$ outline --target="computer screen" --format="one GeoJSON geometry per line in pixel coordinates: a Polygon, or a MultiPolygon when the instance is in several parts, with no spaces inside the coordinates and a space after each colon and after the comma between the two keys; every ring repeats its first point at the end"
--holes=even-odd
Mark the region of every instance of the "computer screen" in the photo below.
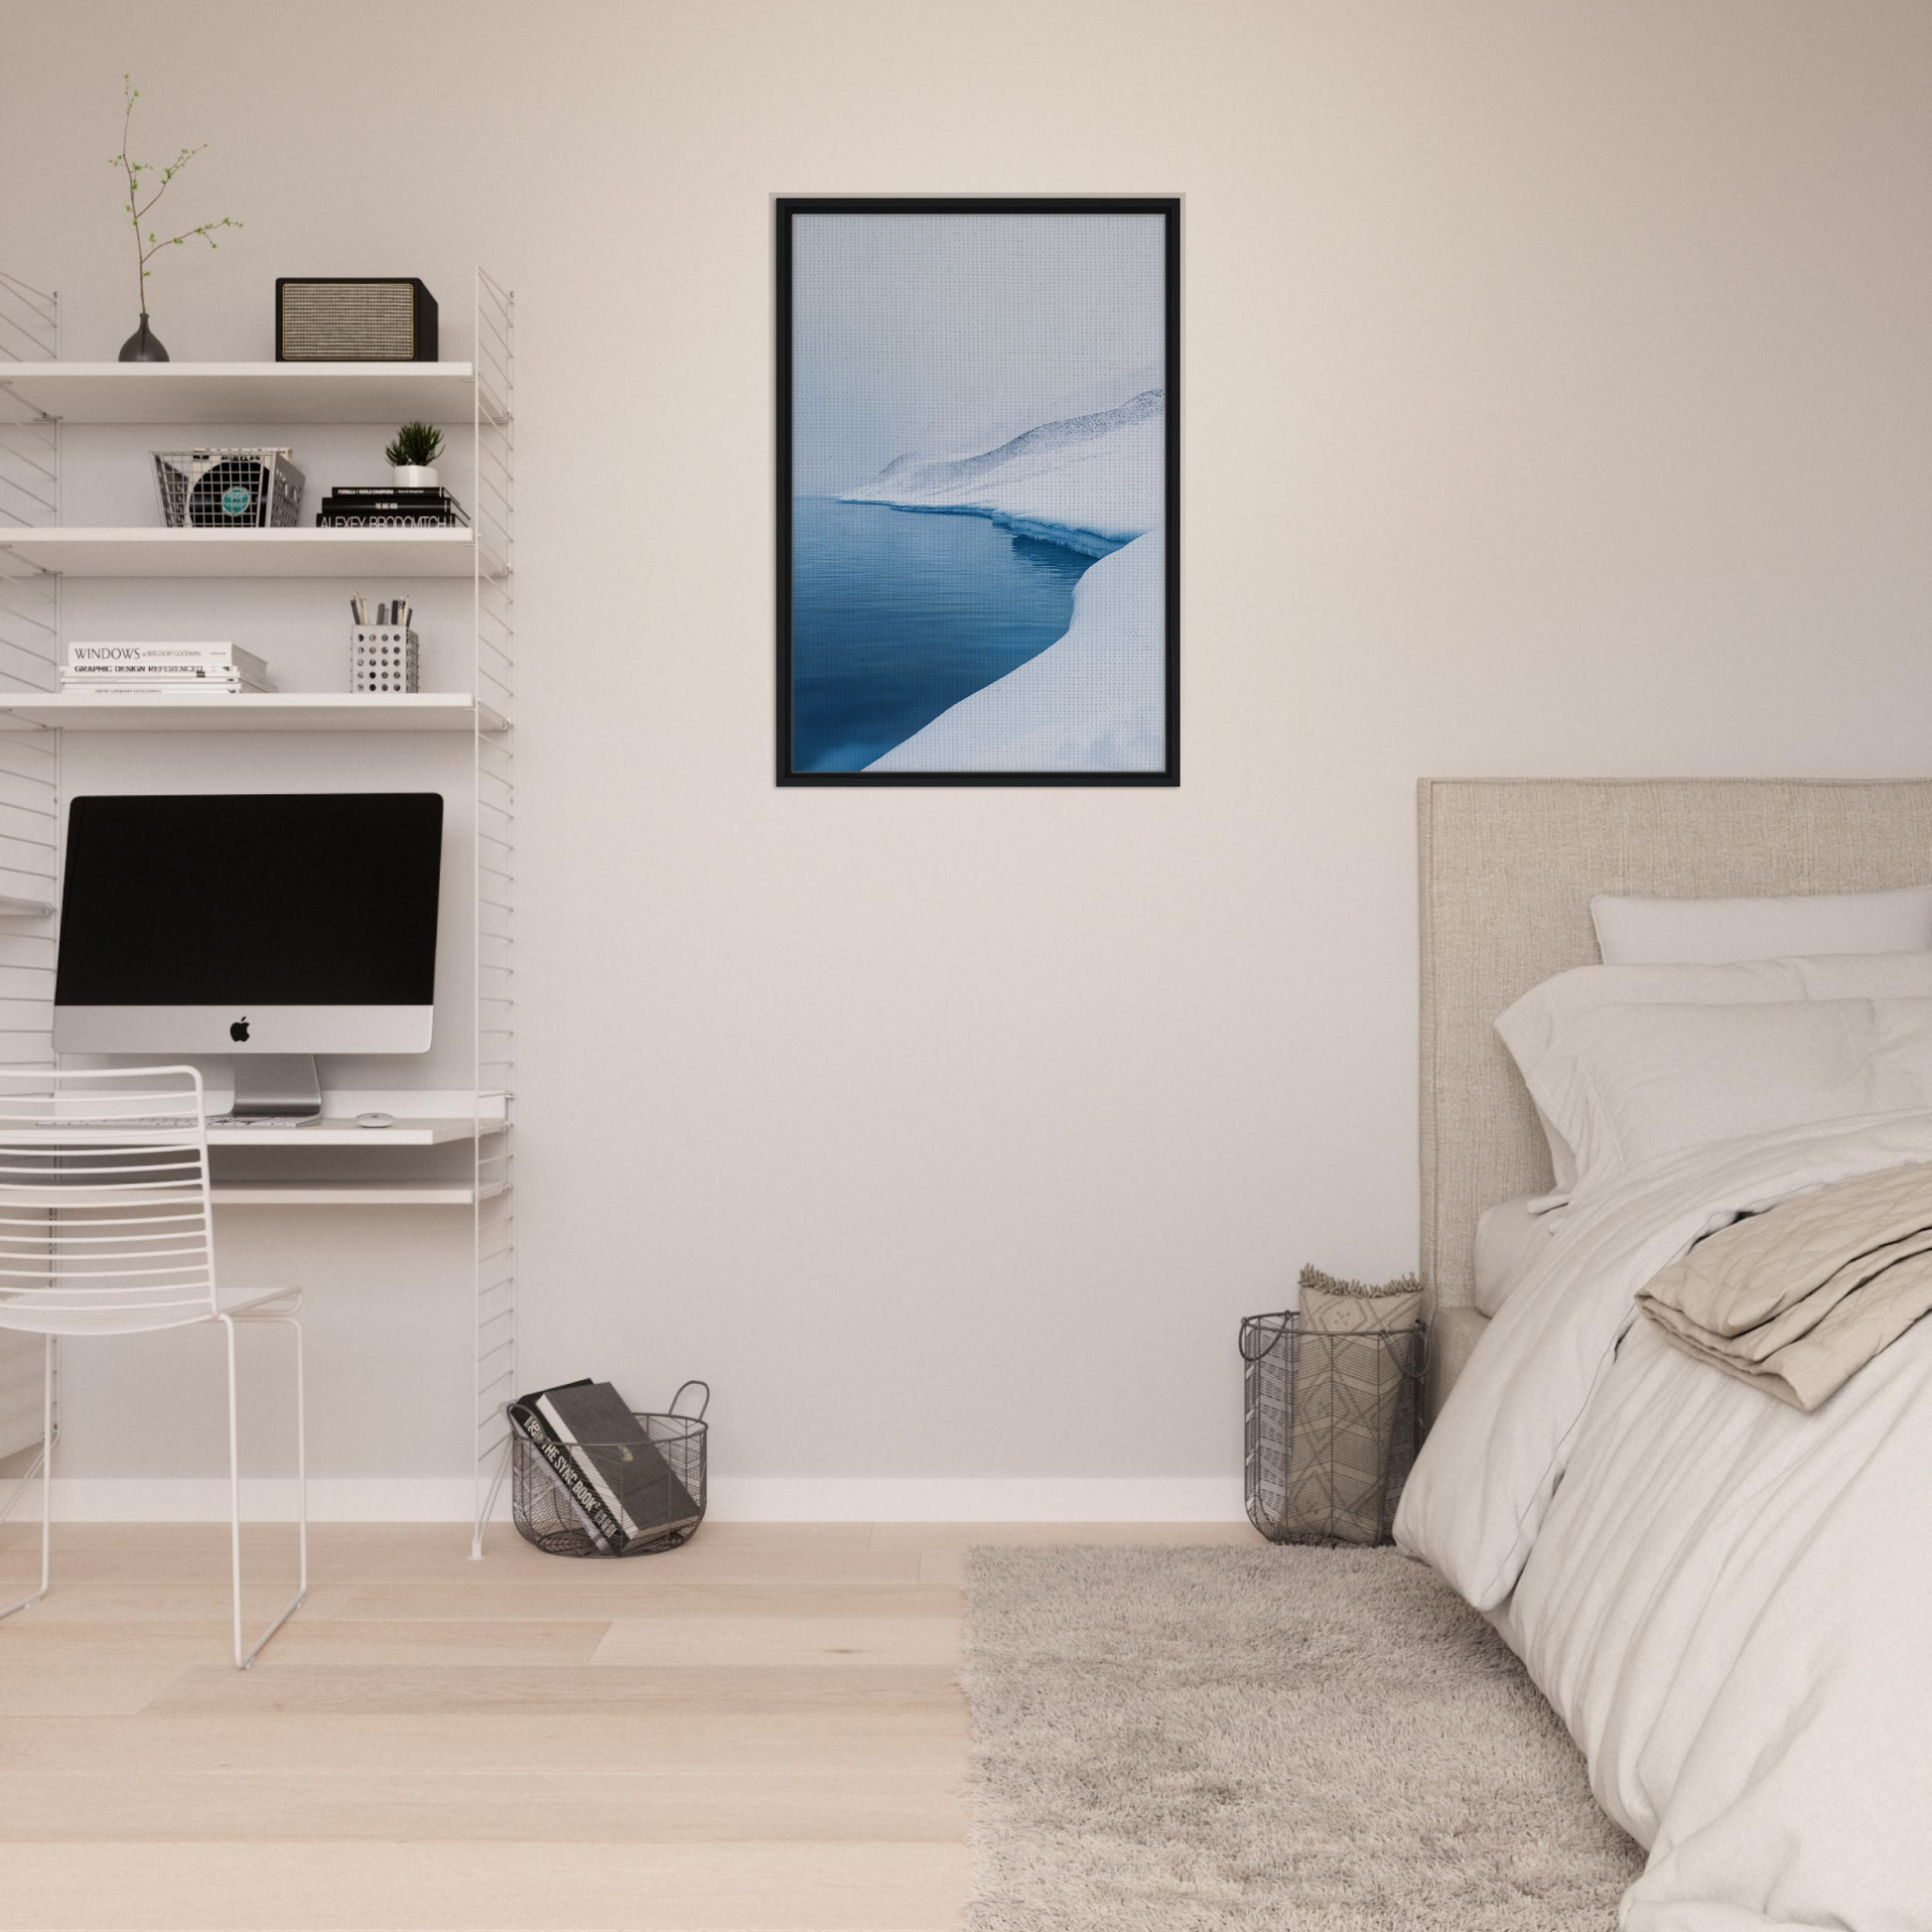
{"type": "Polygon", "coordinates": [[[438,793],[354,793],[93,795],[72,798],[69,811],[56,987],[55,1046],[64,1051],[327,1053],[426,1051],[433,1015],[443,801],[438,793]]]}

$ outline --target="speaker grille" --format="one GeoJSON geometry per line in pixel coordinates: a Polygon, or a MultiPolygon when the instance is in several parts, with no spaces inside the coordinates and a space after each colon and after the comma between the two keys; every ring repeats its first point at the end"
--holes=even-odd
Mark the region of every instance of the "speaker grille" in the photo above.
{"type": "Polygon", "coordinates": [[[415,350],[415,289],[410,282],[306,282],[283,287],[279,352],[284,360],[324,360],[414,359],[415,350]]]}

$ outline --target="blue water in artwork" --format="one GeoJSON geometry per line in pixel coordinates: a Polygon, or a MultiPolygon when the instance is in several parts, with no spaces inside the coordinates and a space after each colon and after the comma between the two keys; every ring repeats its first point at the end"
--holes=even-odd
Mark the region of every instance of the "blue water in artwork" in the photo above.
{"type": "Polygon", "coordinates": [[[1066,633],[1075,584],[1096,559],[1050,543],[1015,536],[979,515],[905,511],[821,497],[793,500],[792,636],[794,769],[859,770],[965,697],[1036,655],[1066,633]]]}

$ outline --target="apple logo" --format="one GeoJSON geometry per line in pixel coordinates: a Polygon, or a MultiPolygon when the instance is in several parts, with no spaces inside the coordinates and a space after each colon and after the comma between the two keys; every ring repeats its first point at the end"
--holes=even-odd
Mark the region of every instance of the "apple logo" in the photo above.
{"type": "Polygon", "coordinates": [[[249,1037],[249,1022],[245,1016],[230,1025],[229,1032],[230,1039],[236,1042],[246,1042],[249,1037]]]}

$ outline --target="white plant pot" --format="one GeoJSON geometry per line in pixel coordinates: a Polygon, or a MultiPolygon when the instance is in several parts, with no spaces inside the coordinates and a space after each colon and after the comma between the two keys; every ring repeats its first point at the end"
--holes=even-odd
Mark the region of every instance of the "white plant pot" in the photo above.
{"type": "Polygon", "coordinates": [[[392,479],[396,487],[433,487],[438,485],[439,478],[438,470],[434,467],[418,466],[392,466],[392,479]]]}

